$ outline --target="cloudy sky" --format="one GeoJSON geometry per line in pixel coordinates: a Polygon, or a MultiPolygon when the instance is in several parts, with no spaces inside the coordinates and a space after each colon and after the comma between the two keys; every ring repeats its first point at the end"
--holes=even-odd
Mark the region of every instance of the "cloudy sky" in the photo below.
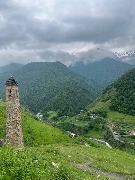
{"type": "MultiPolygon", "coordinates": [[[[114,51],[123,52],[121,51],[135,50],[135,0],[18,0],[0,0],[0,66],[7,64],[11,62],[26,63],[33,61],[42,61],[48,56],[48,60],[52,61],[49,55],[50,51],[63,51],[73,53],[79,51],[83,51],[99,47],[114,51]]],[[[69,61],[68,54],[65,54],[65,61],[69,61]]]]}

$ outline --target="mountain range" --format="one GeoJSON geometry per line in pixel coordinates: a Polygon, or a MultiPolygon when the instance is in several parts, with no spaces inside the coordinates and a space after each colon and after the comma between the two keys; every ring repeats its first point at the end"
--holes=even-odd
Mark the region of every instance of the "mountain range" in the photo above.
{"type": "Polygon", "coordinates": [[[100,61],[102,59],[106,58],[110,57],[108,58],[118,59],[118,57],[115,53],[104,49],[98,48],[97,49],[93,49],[85,51],[69,53],[70,52],[58,51],[55,52],[51,51],[45,51],[39,54],[39,55],[42,59],[44,61],[48,61],[52,62],[57,60],[58,61],[59,61],[68,66],[72,65],[77,62],[80,61],[85,62],[83,63],[91,62],[100,61]]]}
{"type": "Polygon", "coordinates": [[[130,52],[116,53],[115,53],[119,60],[123,62],[129,63],[130,64],[135,65],[135,51],[128,51],[130,52]]]}
{"type": "Polygon", "coordinates": [[[133,66],[110,58],[106,58],[96,62],[84,64],[83,62],[78,62],[68,68],[68,67],[63,64],[59,62],[35,62],[24,65],[16,64],[11,64],[0,68],[0,95],[4,100],[5,96],[5,83],[9,76],[12,76],[18,81],[20,89],[20,97],[21,103],[24,107],[28,109],[34,113],[42,112],[44,113],[51,110],[56,111],[61,116],[63,115],[72,116],[78,113],[85,108],[96,98],[103,88],[112,83],[116,78],[120,76],[125,72],[134,67],[133,66]]]}
{"type": "Polygon", "coordinates": [[[110,84],[117,78],[127,71],[133,68],[133,66],[123,62],[121,62],[112,58],[106,58],[99,61],[94,62],[90,62],[84,63],[84,61],[80,61],[75,63],[75,64],[70,66],[70,69],[86,78],[87,79],[91,79],[97,82],[105,88],[106,86],[110,84]]]}
{"type": "Polygon", "coordinates": [[[4,72],[6,73],[1,73],[0,78],[0,95],[3,99],[5,95],[5,83],[10,74],[18,81],[20,89],[20,96],[21,104],[32,112],[37,113],[41,111],[45,112],[51,110],[59,111],[58,112],[59,115],[68,115],[72,116],[73,115],[80,112],[81,109],[83,109],[91,102],[96,98],[101,89],[101,87],[95,82],[91,80],[86,80],[82,77],[73,72],[63,64],[59,62],[39,62],[35,63],[30,63],[26,65],[20,67],[16,66],[16,71],[10,73],[4,72]]]}

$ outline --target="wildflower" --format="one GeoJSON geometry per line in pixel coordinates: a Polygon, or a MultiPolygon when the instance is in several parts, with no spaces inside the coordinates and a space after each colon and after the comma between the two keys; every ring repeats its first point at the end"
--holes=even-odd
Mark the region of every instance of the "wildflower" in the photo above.
{"type": "Polygon", "coordinates": [[[98,180],[100,177],[100,175],[98,175],[97,178],[98,180]]]}
{"type": "Polygon", "coordinates": [[[56,163],[52,162],[52,164],[54,167],[59,168],[59,163],[56,163]]]}

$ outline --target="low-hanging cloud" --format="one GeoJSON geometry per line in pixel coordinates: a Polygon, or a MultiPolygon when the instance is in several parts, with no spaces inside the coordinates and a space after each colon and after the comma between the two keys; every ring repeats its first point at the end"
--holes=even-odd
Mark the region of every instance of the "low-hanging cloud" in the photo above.
{"type": "Polygon", "coordinates": [[[52,0],[38,0],[34,1],[30,0],[1,0],[0,7],[0,66],[10,62],[27,63],[31,61],[50,61],[55,58],[55,57],[68,64],[70,61],[74,61],[74,57],[69,55],[68,53],[63,55],[57,53],[53,53],[53,56],[47,56],[47,50],[57,51],[62,50],[71,52],[85,50],[97,47],[119,50],[120,49],[131,50],[135,49],[135,0],[90,0],[52,0]],[[60,58],[58,58],[58,54],[59,54],[60,58]]]}

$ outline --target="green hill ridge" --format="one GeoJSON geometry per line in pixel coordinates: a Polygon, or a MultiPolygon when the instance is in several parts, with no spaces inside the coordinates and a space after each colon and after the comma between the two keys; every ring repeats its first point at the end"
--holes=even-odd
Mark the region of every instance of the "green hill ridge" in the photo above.
{"type": "MultiPolygon", "coordinates": [[[[46,112],[50,110],[57,111],[59,115],[69,115],[71,116],[80,112],[80,110],[85,108],[88,104],[94,100],[101,89],[99,85],[92,81],[86,80],[82,77],[76,74],[60,62],[39,62],[35,63],[31,63],[27,64],[20,68],[11,75],[17,80],[19,84],[20,94],[20,100],[22,105],[27,108],[31,111],[35,113],[41,112],[46,112]]],[[[4,86],[8,76],[6,73],[0,75],[0,96],[3,97],[5,96],[5,91],[4,86]]]]}
{"type": "Polygon", "coordinates": [[[115,96],[113,96],[109,99],[111,99],[111,104],[110,108],[113,110],[127,114],[134,115],[135,117],[135,100],[134,102],[135,96],[135,92],[134,94],[135,86],[135,69],[132,70],[125,74],[115,82],[114,83],[111,88],[113,88],[115,96]]]}

